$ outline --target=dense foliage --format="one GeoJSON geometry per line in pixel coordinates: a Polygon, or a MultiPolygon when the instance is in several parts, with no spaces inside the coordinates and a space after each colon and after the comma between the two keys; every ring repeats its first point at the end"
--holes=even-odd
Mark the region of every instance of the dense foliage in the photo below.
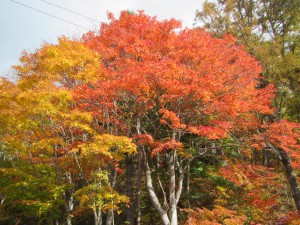
{"type": "Polygon", "coordinates": [[[142,12],[134,13],[123,11],[118,19],[109,13],[110,23],[102,24],[98,33],[88,32],[79,41],[60,37],[57,44],[46,44],[33,53],[24,52],[18,65],[14,67],[17,78],[14,82],[2,78],[0,85],[0,175],[0,224],[24,224],[156,224],[172,225],[183,224],[297,224],[300,219],[295,211],[300,209],[300,193],[295,173],[298,169],[300,129],[299,123],[272,119],[278,110],[271,105],[276,92],[271,82],[261,85],[263,78],[261,65],[237,41],[231,34],[217,37],[201,28],[182,29],[179,21],[173,19],[161,21],[146,15],[142,12]]]}

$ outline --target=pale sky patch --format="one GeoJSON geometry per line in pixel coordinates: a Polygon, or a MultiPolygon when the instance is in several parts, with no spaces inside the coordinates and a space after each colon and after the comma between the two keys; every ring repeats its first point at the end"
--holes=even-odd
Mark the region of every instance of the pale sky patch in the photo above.
{"type": "MultiPolygon", "coordinates": [[[[0,39],[0,76],[9,76],[10,66],[17,64],[23,50],[31,52],[38,48],[44,43],[55,43],[58,37],[64,35],[70,37],[79,37],[88,31],[81,28],[43,14],[15,3],[9,0],[1,0],[0,7],[0,28],[1,32],[0,39]]],[[[16,1],[55,16],[87,28],[92,31],[98,30],[100,22],[107,22],[107,12],[113,12],[117,18],[120,11],[125,10],[135,11],[138,10],[144,10],[147,15],[156,16],[160,20],[174,18],[182,21],[184,27],[193,27],[196,10],[201,8],[204,0],[187,0],[183,1],[169,0],[62,0],[47,0],[48,2],[68,9],[99,21],[99,23],[89,20],[49,4],[41,0],[14,0],[16,1]]]]}

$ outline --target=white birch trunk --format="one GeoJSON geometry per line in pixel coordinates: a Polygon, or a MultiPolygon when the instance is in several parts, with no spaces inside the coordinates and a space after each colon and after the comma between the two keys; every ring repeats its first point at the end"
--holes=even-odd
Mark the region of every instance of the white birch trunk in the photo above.
{"type": "Polygon", "coordinates": [[[102,213],[100,209],[97,209],[96,205],[94,202],[94,207],[93,211],[94,215],[94,225],[102,225],[102,213]]]}
{"type": "Polygon", "coordinates": [[[106,225],[110,225],[114,224],[114,215],[113,210],[109,210],[107,213],[107,216],[106,225]]]}
{"type": "Polygon", "coordinates": [[[177,209],[176,190],[176,186],[175,167],[175,161],[176,153],[175,149],[172,153],[172,156],[170,157],[169,166],[170,185],[169,190],[169,216],[171,223],[171,225],[178,225],[177,213],[177,209]]]}
{"type": "MultiPolygon", "coordinates": [[[[112,208],[111,211],[110,209],[107,213],[107,216],[106,225],[114,225],[114,212],[112,208]]],[[[110,183],[112,184],[110,184],[113,189],[115,187],[117,174],[116,170],[114,170],[111,182],[110,183]]]]}
{"type": "Polygon", "coordinates": [[[149,167],[148,162],[146,158],[145,151],[144,153],[145,157],[146,169],[146,182],[147,188],[149,195],[151,201],[154,207],[159,213],[161,219],[163,223],[163,225],[171,225],[170,220],[168,216],[167,212],[161,205],[156,195],[154,190],[152,181],[151,172],[149,167]]]}

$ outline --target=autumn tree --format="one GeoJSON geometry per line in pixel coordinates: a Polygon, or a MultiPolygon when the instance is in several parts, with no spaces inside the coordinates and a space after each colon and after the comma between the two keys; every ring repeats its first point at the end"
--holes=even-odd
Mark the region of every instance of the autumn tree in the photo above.
{"type": "MultiPolygon", "coordinates": [[[[19,210],[14,223],[25,223],[31,218],[35,218],[34,222],[52,224],[61,222],[70,225],[84,214],[90,215],[95,225],[114,224],[116,217],[127,205],[126,224],[143,224],[141,201],[143,196],[141,192],[146,189],[153,208],[164,225],[179,225],[179,212],[188,212],[187,224],[205,223],[210,224],[234,224],[252,221],[245,209],[248,203],[256,210],[270,210],[275,201],[273,195],[265,195],[268,184],[266,177],[276,184],[277,173],[259,165],[255,166],[249,163],[249,153],[253,149],[267,149],[280,156],[297,204],[298,189],[292,163],[298,160],[299,124],[280,120],[283,115],[270,107],[275,90],[262,75],[261,64],[248,53],[240,44],[241,40],[229,35],[214,35],[201,28],[181,29],[181,23],[174,19],[162,21],[146,15],[142,11],[135,13],[122,11],[118,19],[109,13],[109,22],[102,24],[99,32],[90,32],[84,35],[81,40],[70,40],[64,37],[60,38],[57,44],[46,44],[33,53],[23,53],[20,64],[14,67],[17,75],[16,83],[2,79],[0,85],[0,131],[1,175],[4,179],[0,183],[0,215],[10,214],[2,221],[7,221],[12,217],[14,210],[19,210]],[[212,197],[200,206],[190,201],[192,194],[207,194],[208,189],[212,197]],[[232,206],[231,201],[244,207],[238,210],[232,206]],[[230,194],[226,193],[226,186],[236,188],[230,194]],[[243,195],[238,200],[230,201],[229,197],[243,195]],[[190,209],[178,210],[192,206],[199,209],[190,209]],[[127,191],[122,190],[125,185],[129,185],[127,191]],[[125,182],[119,183],[121,175],[125,182]]],[[[298,217],[293,214],[287,219],[296,221],[298,217]]],[[[256,221],[260,222],[266,217],[260,216],[256,221]]]]}
{"type": "MultiPolygon", "coordinates": [[[[98,54],[86,48],[82,43],[62,37],[58,41],[57,45],[46,44],[32,54],[24,52],[20,60],[21,64],[14,67],[18,78],[15,83],[5,80],[1,81],[0,97],[1,113],[0,120],[4,122],[1,131],[1,151],[10,156],[11,167],[4,167],[1,171],[8,181],[10,179],[12,184],[7,188],[1,185],[1,193],[5,203],[18,202],[30,209],[37,210],[36,214],[32,211],[32,217],[42,213],[38,210],[48,212],[56,206],[56,210],[64,206],[62,213],[53,218],[57,222],[65,215],[67,224],[72,224],[72,214],[76,206],[75,195],[82,201],[78,196],[84,194],[88,187],[102,184],[95,177],[100,172],[109,177],[114,171],[124,154],[132,154],[135,150],[135,145],[126,137],[120,138],[112,136],[100,136],[92,125],[93,116],[88,112],[80,112],[77,108],[71,92],[79,84],[97,81],[101,68],[98,54]],[[32,199],[18,199],[12,190],[16,190],[22,185],[29,190],[25,193],[29,196],[38,189],[37,184],[49,186],[46,200],[40,199],[39,195],[32,199]],[[16,167],[13,160],[24,160],[30,168],[16,167]],[[49,180],[41,178],[45,175],[42,170],[49,176],[49,180]],[[93,161],[88,155],[97,156],[93,161]],[[37,204],[41,204],[41,208],[36,209],[37,204]],[[113,168],[108,170],[108,165],[113,168]],[[16,171],[13,176],[11,171],[16,171]]],[[[117,207],[119,203],[126,202],[125,198],[113,190],[111,183],[106,181],[105,188],[90,194],[97,196],[97,192],[101,190],[101,195],[94,199],[93,204],[104,201],[111,192],[112,197],[110,205],[106,205],[105,212],[117,207]],[[111,204],[114,200],[114,206],[111,204]]],[[[102,208],[98,204],[93,210],[100,216],[102,208]]],[[[102,224],[102,217],[98,216],[95,219],[95,224],[102,224]]]]}
{"type": "MultiPolygon", "coordinates": [[[[274,132],[273,137],[277,135],[278,143],[265,139],[265,150],[269,155],[271,151],[275,151],[276,155],[281,161],[291,188],[296,207],[299,212],[300,207],[299,200],[300,197],[298,186],[290,157],[291,149],[281,147],[281,139],[284,132],[288,130],[289,136],[284,136],[291,142],[297,142],[295,130],[295,124],[285,121],[278,123],[282,118],[299,122],[299,84],[299,45],[299,32],[300,6],[299,1],[293,1],[261,0],[257,1],[247,0],[234,0],[230,1],[205,2],[202,9],[197,12],[196,19],[204,28],[212,32],[217,36],[222,36],[225,34],[233,34],[238,38],[238,42],[243,45],[253,55],[262,62],[263,68],[263,77],[260,81],[258,88],[263,87],[268,83],[272,82],[276,88],[276,95],[274,101],[275,113],[270,117],[264,117],[263,122],[270,125],[269,129],[267,126],[259,132],[267,132],[270,138],[270,130],[274,132]],[[277,127],[277,131],[272,127],[277,127]],[[274,125],[271,124],[276,121],[274,125]]],[[[294,150],[299,148],[292,145],[294,150]]]]}
{"type": "Polygon", "coordinates": [[[99,126],[99,130],[108,130],[114,133],[120,133],[135,139],[140,153],[143,157],[147,190],[152,203],[159,214],[163,224],[178,224],[177,207],[182,193],[186,162],[189,155],[186,148],[191,145],[190,140],[198,136],[213,140],[226,138],[234,130],[252,128],[260,125],[255,113],[267,114],[273,112],[270,108],[270,100],[273,96],[271,86],[263,89],[256,89],[260,75],[261,69],[258,63],[244,51],[242,47],[236,45],[233,36],[227,36],[222,39],[214,38],[208,33],[201,29],[186,29],[179,31],[181,23],[173,19],[162,21],[150,17],[141,12],[134,14],[122,12],[118,20],[110,15],[110,23],[102,25],[99,33],[88,33],[83,38],[85,45],[96,51],[102,56],[103,67],[103,76],[94,85],[79,85],[75,95],[80,109],[90,111],[94,114],[99,126]]]}
{"type": "Polygon", "coordinates": [[[205,2],[202,9],[196,12],[196,21],[202,26],[209,31],[220,37],[225,34],[232,34],[238,38],[238,42],[241,44],[263,64],[263,69],[264,80],[260,81],[262,86],[269,82],[274,83],[277,90],[275,101],[276,110],[275,114],[277,118],[287,117],[293,120],[300,122],[299,111],[299,78],[299,37],[300,3],[296,0],[285,1],[275,0],[230,0],[228,1],[205,2]]]}

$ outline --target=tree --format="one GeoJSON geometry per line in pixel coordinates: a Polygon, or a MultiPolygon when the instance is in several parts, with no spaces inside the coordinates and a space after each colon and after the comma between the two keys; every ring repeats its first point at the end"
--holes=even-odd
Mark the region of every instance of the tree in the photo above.
{"type": "MultiPolygon", "coordinates": [[[[132,154],[135,150],[135,145],[127,137],[101,136],[93,129],[92,122],[93,116],[88,112],[80,112],[77,108],[71,92],[79,84],[96,81],[101,68],[98,54],[86,48],[82,43],[62,37],[58,41],[57,45],[45,45],[34,53],[30,54],[24,52],[21,58],[21,65],[15,66],[17,81],[13,83],[6,80],[1,80],[0,93],[1,114],[0,119],[3,123],[1,130],[1,151],[8,156],[5,160],[11,162],[1,171],[11,184],[7,187],[1,185],[1,197],[5,203],[18,207],[20,203],[33,211],[30,216],[40,218],[38,222],[45,221],[42,216],[50,211],[65,207],[61,214],[55,215],[54,219],[57,223],[65,213],[67,225],[72,224],[72,214],[76,205],[74,198],[75,192],[82,193],[82,184],[86,190],[95,183],[90,175],[101,169],[109,176],[115,171],[114,165],[117,166],[118,162],[124,158],[123,154],[132,154]],[[87,153],[100,156],[91,168],[86,165],[87,153]],[[21,193],[25,196],[14,195],[22,183],[26,191],[21,193]],[[44,185],[48,187],[43,195],[35,194],[35,192],[44,185]],[[46,175],[39,171],[40,169],[49,175],[49,180],[41,178],[46,175]],[[32,202],[40,204],[41,208],[34,207],[32,202]],[[26,167],[13,161],[23,161],[26,167]],[[108,170],[108,165],[112,167],[112,171],[108,170]],[[15,177],[21,180],[16,182],[15,177]]],[[[107,194],[112,193],[114,205],[107,205],[106,210],[114,209],[121,202],[126,202],[126,198],[119,195],[106,183],[107,194]]]]}
{"type": "Polygon", "coordinates": [[[17,77],[17,83],[13,84],[14,94],[9,94],[7,87],[3,85],[2,93],[3,99],[1,111],[5,112],[1,116],[10,118],[7,122],[7,129],[2,137],[2,141],[13,154],[19,154],[30,162],[37,177],[36,164],[45,164],[44,160],[55,168],[56,184],[64,188],[64,195],[68,224],[71,224],[71,213],[73,209],[72,185],[72,179],[68,170],[63,171],[60,165],[60,161],[67,155],[66,148],[76,142],[84,141],[86,133],[92,132],[90,125],[91,116],[87,113],[80,113],[71,105],[74,104],[70,90],[77,84],[91,79],[96,72],[90,68],[100,68],[95,66],[97,62],[97,54],[93,54],[80,43],[63,38],[60,38],[57,46],[46,44],[43,48],[32,54],[28,54],[24,52],[20,60],[22,65],[15,66],[17,77]],[[13,109],[6,105],[7,100],[16,107],[13,109]],[[7,116],[7,112],[12,113],[7,116]],[[76,134],[76,130],[81,130],[76,134]]]}
{"type": "Polygon", "coordinates": [[[125,157],[125,154],[132,154],[136,152],[136,147],[128,137],[118,137],[105,134],[107,135],[98,135],[94,137],[93,143],[85,143],[80,145],[81,153],[79,160],[81,167],[81,173],[86,181],[86,185],[76,191],[75,194],[80,201],[80,206],[89,208],[93,210],[94,218],[94,225],[102,225],[102,213],[107,212],[107,219],[106,224],[111,224],[113,220],[114,211],[120,213],[119,205],[129,203],[128,199],[125,195],[121,195],[114,190],[116,182],[117,171],[121,171],[117,164],[125,157]],[[111,173],[108,172],[112,169],[111,173]]]}
{"type": "Polygon", "coordinates": [[[298,123],[294,123],[283,120],[282,121],[265,125],[266,129],[265,132],[257,134],[254,137],[257,143],[253,144],[259,149],[267,147],[271,149],[279,155],[286,174],[287,179],[291,189],[292,195],[298,212],[300,208],[300,192],[296,176],[294,170],[299,168],[298,163],[299,165],[299,143],[298,143],[300,136],[300,126],[298,123]]]}
{"type": "Polygon", "coordinates": [[[297,86],[299,75],[299,28],[300,12],[299,14],[300,5],[299,1],[260,0],[256,1],[250,0],[231,0],[229,1],[218,1],[214,3],[206,1],[203,6],[203,9],[196,12],[196,20],[200,22],[205,28],[218,36],[225,34],[234,34],[238,39],[240,44],[244,45],[249,52],[262,62],[264,70],[263,73],[265,79],[261,85],[266,82],[273,82],[278,91],[275,99],[276,115],[279,118],[288,117],[299,122],[299,91],[297,86]]]}
{"type": "Polygon", "coordinates": [[[233,130],[252,128],[259,125],[259,121],[255,113],[269,114],[273,112],[270,108],[270,101],[273,95],[271,86],[263,89],[255,88],[260,78],[261,69],[258,63],[241,48],[235,44],[235,39],[231,36],[227,36],[222,39],[213,38],[210,34],[201,29],[188,29],[175,31],[181,27],[180,22],[173,20],[161,22],[140,12],[136,14],[122,12],[120,18],[116,19],[110,14],[110,24],[102,24],[99,34],[89,33],[83,37],[85,45],[96,51],[101,55],[104,66],[102,76],[94,85],[80,85],[75,92],[76,98],[82,110],[89,110],[95,115],[100,129],[128,136],[135,139],[145,163],[145,170],[146,184],[151,202],[160,215],[163,224],[178,224],[177,208],[183,188],[184,167],[188,155],[185,147],[191,144],[189,140],[196,136],[201,136],[212,140],[225,138],[233,130]]]}
{"type": "MultiPolygon", "coordinates": [[[[2,79],[0,83],[0,167],[0,208],[1,222],[8,224],[27,224],[30,220],[36,224],[78,224],[83,215],[96,225],[102,225],[105,219],[106,225],[122,222],[133,224],[144,224],[158,217],[164,225],[175,225],[183,223],[190,224],[204,223],[212,224],[260,223],[282,218],[271,213],[283,206],[277,202],[285,189],[271,187],[280,184],[282,177],[278,170],[269,167],[276,164],[274,157],[281,157],[296,204],[299,193],[293,167],[299,158],[299,125],[282,119],[276,110],[270,108],[276,89],[263,78],[261,65],[237,41],[231,34],[217,37],[201,28],[181,29],[181,23],[174,19],[161,21],[146,15],[141,11],[136,13],[122,11],[118,19],[109,13],[110,22],[102,24],[99,33],[89,32],[80,40],[70,40],[63,37],[58,40],[58,44],[46,44],[33,53],[23,53],[20,65],[15,66],[17,80],[13,82],[2,79]],[[152,203],[153,209],[142,207],[142,199],[152,203]],[[270,212],[266,215],[257,215],[261,211],[270,212]],[[142,193],[145,189],[148,193],[148,200],[142,193]],[[129,205],[128,211],[117,217],[129,205]],[[254,155],[260,149],[264,154],[254,155]],[[261,161],[266,161],[265,166],[261,166],[261,161]],[[131,186],[125,191],[126,184],[131,186]]],[[[289,213],[281,220],[297,222],[299,218],[295,213],[289,213]]]]}
{"type": "MultiPolygon", "coordinates": [[[[214,3],[206,1],[203,6],[203,9],[197,12],[196,19],[202,24],[204,28],[212,32],[217,36],[222,36],[229,33],[237,37],[240,44],[244,45],[249,52],[262,62],[263,68],[263,77],[258,87],[262,87],[271,82],[275,85],[276,95],[274,101],[275,111],[271,118],[266,117],[261,120],[270,125],[266,132],[272,131],[278,134],[272,127],[295,127],[292,123],[288,125],[287,121],[279,122],[284,118],[300,122],[299,118],[299,85],[295,85],[299,82],[299,33],[300,5],[299,1],[294,1],[260,0],[256,1],[250,0],[231,0],[229,1],[218,1],[214,3]],[[272,126],[270,121],[277,122],[272,126]]],[[[299,200],[300,196],[296,180],[290,158],[290,151],[280,147],[280,141],[271,144],[272,141],[265,139],[267,148],[270,148],[276,152],[285,168],[287,177],[289,181],[297,210],[300,210],[299,200]]],[[[289,132],[290,136],[287,138],[291,141],[296,141],[294,132],[289,132]]],[[[259,132],[264,132],[264,129],[259,132]]]]}

